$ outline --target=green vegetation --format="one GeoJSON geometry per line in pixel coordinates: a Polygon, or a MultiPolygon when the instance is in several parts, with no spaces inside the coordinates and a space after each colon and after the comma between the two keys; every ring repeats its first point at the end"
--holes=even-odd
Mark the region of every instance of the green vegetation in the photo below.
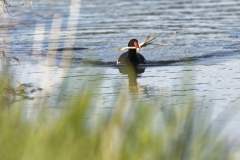
{"type": "Polygon", "coordinates": [[[134,102],[127,101],[124,93],[120,93],[116,100],[111,113],[93,123],[87,118],[91,116],[89,109],[92,105],[93,96],[91,96],[94,90],[85,86],[84,91],[78,95],[65,107],[68,109],[62,109],[61,114],[53,118],[49,119],[42,106],[39,106],[39,115],[36,121],[26,119],[22,111],[22,107],[7,107],[2,95],[0,114],[0,160],[7,160],[69,160],[93,159],[100,160],[128,160],[152,159],[171,160],[223,160],[234,159],[233,152],[229,147],[225,139],[218,136],[216,132],[212,132],[210,127],[208,118],[201,116],[201,112],[195,113],[194,106],[195,108],[194,99],[187,104],[167,106],[164,102],[168,102],[168,99],[161,99],[150,102],[134,102]]]}

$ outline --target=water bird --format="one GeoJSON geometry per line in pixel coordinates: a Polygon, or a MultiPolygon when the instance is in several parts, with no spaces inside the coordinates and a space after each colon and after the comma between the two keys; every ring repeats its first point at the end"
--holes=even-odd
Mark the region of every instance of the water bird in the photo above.
{"type": "Polygon", "coordinates": [[[131,39],[128,44],[128,47],[131,47],[128,51],[120,55],[120,57],[118,59],[117,64],[125,64],[129,65],[129,64],[133,65],[142,64],[146,64],[146,60],[145,60],[144,56],[139,53],[138,54],[136,50],[139,49],[138,40],[136,39],[131,39]]]}

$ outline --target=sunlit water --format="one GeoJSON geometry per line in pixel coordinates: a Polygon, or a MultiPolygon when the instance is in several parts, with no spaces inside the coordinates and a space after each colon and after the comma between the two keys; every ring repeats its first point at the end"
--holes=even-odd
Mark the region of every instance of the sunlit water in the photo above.
{"type": "MultiPolygon", "coordinates": [[[[217,117],[215,123],[221,127],[222,121],[233,120],[229,128],[239,134],[239,118],[239,107],[240,89],[239,85],[240,77],[239,71],[240,59],[240,45],[239,41],[240,31],[240,2],[236,0],[225,1],[215,0],[191,1],[186,0],[172,1],[119,1],[115,0],[107,1],[103,0],[93,1],[50,1],[43,0],[39,1],[33,1],[33,10],[29,4],[18,8],[9,8],[9,13],[15,17],[2,13],[3,18],[0,25],[0,48],[6,53],[8,70],[14,77],[11,82],[14,87],[18,86],[17,80],[22,83],[32,83],[26,90],[28,98],[23,100],[27,111],[27,115],[31,117],[40,104],[47,102],[50,112],[54,114],[59,111],[64,104],[68,103],[68,99],[81,91],[81,84],[91,85],[97,79],[101,79],[102,83],[95,90],[97,105],[93,112],[93,118],[112,109],[108,107],[113,102],[115,97],[119,94],[119,90],[124,90],[130,95],[134,94],[134,100],[149,101],[166,97],[173,100],[171,104],[178,104],[177,98],[184,99],[181,103],[187,103],[189,95],[194,94],[199,107],[203,106],[205,111],[213,110],[217,113],[221,113],[222,117],[217,117]],[[162,46],[153,49],[149,46],[139,52],[144,55],[148,62],[144,73],[137,78],[138,88],[132,89],[128,87],[129,83],[127,75],[121,74],[115,64],[117,59],[123,51],[116,51],[116,47],[125,47],[131,38],[135,38],[142,42],[150,34],[160,34],[156,42],[160,43],[165,41],[176,31],[180,32],[171,38],[168,43],[174,46],[162,46]],[[19,58],[20,64],[11,61],[13,57],[19,58]],[[40,87],[44,90],[36,90],[40,87]],[[69,64],[71,68],[66,68],[69,64]],[[63,83],[68,85],[61,85],[63,83]]],[[[21,97],[17,97],[14,103],[22,102],[21,97]]],[[[17,5],[18,1],[12,2],[8,2],[17,5]]],[[[5,60],[1,58],[1,64],[5,60]]],[[[2,65],[1,73],[4,67],[2,65]]]]}

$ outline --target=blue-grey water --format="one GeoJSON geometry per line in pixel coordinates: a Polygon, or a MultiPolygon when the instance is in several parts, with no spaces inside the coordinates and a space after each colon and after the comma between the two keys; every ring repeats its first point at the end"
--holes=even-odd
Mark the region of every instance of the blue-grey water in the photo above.
{"type": "MultiPolygon", "coordinates": [[[[0,25],[0,48],[8,58],[1,58],[1,64],[7,63],[1,66],[1,73],[7,68],[8,72],[15,77],[11,78],[11,84],[16,89],[18,85],[17,81],[24,83],[31,83],[32,87],[26,89],[26,94],[29,98],[23,100],[27,110],[27,115],[31,117],[38,108],[39,104],[47,102],[51,113],[59,112],[61,105],[67,103],[68,97],[74,96],[81,88],[82,83],[89,85],[98,78],[102,79],[102,84],[96,88],[98,108],[93,111],[92,118],[109,111],[108,104],[112,102],[119,92],[116,87],[125,90],[127,94],[131,94],[127,75],[119,74],[119,68],[114,64],[123,51],[116,51],[116,47],[125,47],[130,39],[135,38],[141,43],[149,34],[160,34],[155,43],[165,42],[175,31],[180,32],[167,41],[172,46],[161,46],[153,49],[149,46],[139,52],[149,61],[145,71],[137,80],[138,89],[134,90],[135,100],[150,101],[157,98],[167,97],[173,103],[180,103],[174,99],[181,97],[187,101],[187,97],[194,92],[197,101],[200,105],[204,102],[205,113],[214,109],[214,113],[224,115],[215,119],[214,124],[221,126],[222,122],[232,120],[229,130],[239,135],[239,121],[240,75],[239,67],[240,63],[240,45],[239,41],[240,31],[240,1],[234,0],[212,0],[192,1],[188,0],[158,1],[148,1],[87,0],[39,1],[33,1],[33,9],[29,4],[15,8],[8,8],[9,14],[1,12],[2,17],[0,25]],[[40,87],[44,90],[31,92],[31,91],[40,87]],[[20,65],[17,61],[12,62],[13,57],[18,58],[20,65]],[[62,82],[69,84],[63,87],[62,82]],[[60,90],[62,93],[59,99],[60,90]]],[[[8,3],[18,5],[18,1],[9,1],[8,3]]]]}

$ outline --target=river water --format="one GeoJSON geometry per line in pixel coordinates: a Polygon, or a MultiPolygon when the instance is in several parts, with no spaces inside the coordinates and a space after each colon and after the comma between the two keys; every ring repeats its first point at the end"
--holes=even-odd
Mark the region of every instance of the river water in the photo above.
{"type": "MultiPolygon", "coordinates": [[[[1,64],[7,63],[1,66],[1,73],[7,69],[8,73],[15,76],[11,79],[11,84],[15,89],[19,85],[16,81],[27,84],[31,83],[26,90],[28,98],[14,102],[14,106],[23,101],[27,109],[27,115],[31,117],[36,111],[39,104],[47,102],[49,110],[53,114],[61,109],[61,105],[67,104],[68,98],[73,96],[81,90],[81,84],[92,85],[91,83],[101,79],[103,83],[95,89],[100,97],[96,100],[99,105],[94,111],[93,117],[112,109],[106,105],[112,102],[119,92],[115,88],[125,89],[128,94],[134,93],[139,100],[150,101],[156,98],[166,97],[170,100],[181,97],[187,101],[189,94],[195,93],[196,101],[200,104],[204,101],[205,112],[212,110],[216,113],[221,113],[221,117],[216,116],[215,121],[217,125],[221,126],[222,122],[232,120],[231,124],[227,129],[239,136],[240,129],[239,108],[240,89],[239,85],[240,77],[238,66],[240,65],[240,45],[239,41],[240,31],[240,2],[236,0],[212,0],[192,1],[188,0],[158,1],[139,1],[95,0],[49,1],[44,0],[40,1],[33,1],[33,9],[30,4],[15,8],[8,8],[9,14],[1,12],[2,17],[0,27],[0,47],[8,58],[1,58],[1,64]],[[114,64],[123,51],[116,51],[116,47],[125,47],[130,39],[135,38],[141,43],[149,34],[158,34],[159,36],[155,42],[160,43],[165,42],[175,31],[180,32],[167,41],[172,46],[161,46],[153,49],[149,46],[139,52],[148,60],[148,65],[140,66],[146,70],[134,80],[136,88],[129,87],[131,82],[128,76],[120,73],[119,67],[114,64]],[[20,61],[11,62],[14,57],[20,61]]],[[[10,0],[8,4],[17,5],[21,2],[10,0]]]]}

